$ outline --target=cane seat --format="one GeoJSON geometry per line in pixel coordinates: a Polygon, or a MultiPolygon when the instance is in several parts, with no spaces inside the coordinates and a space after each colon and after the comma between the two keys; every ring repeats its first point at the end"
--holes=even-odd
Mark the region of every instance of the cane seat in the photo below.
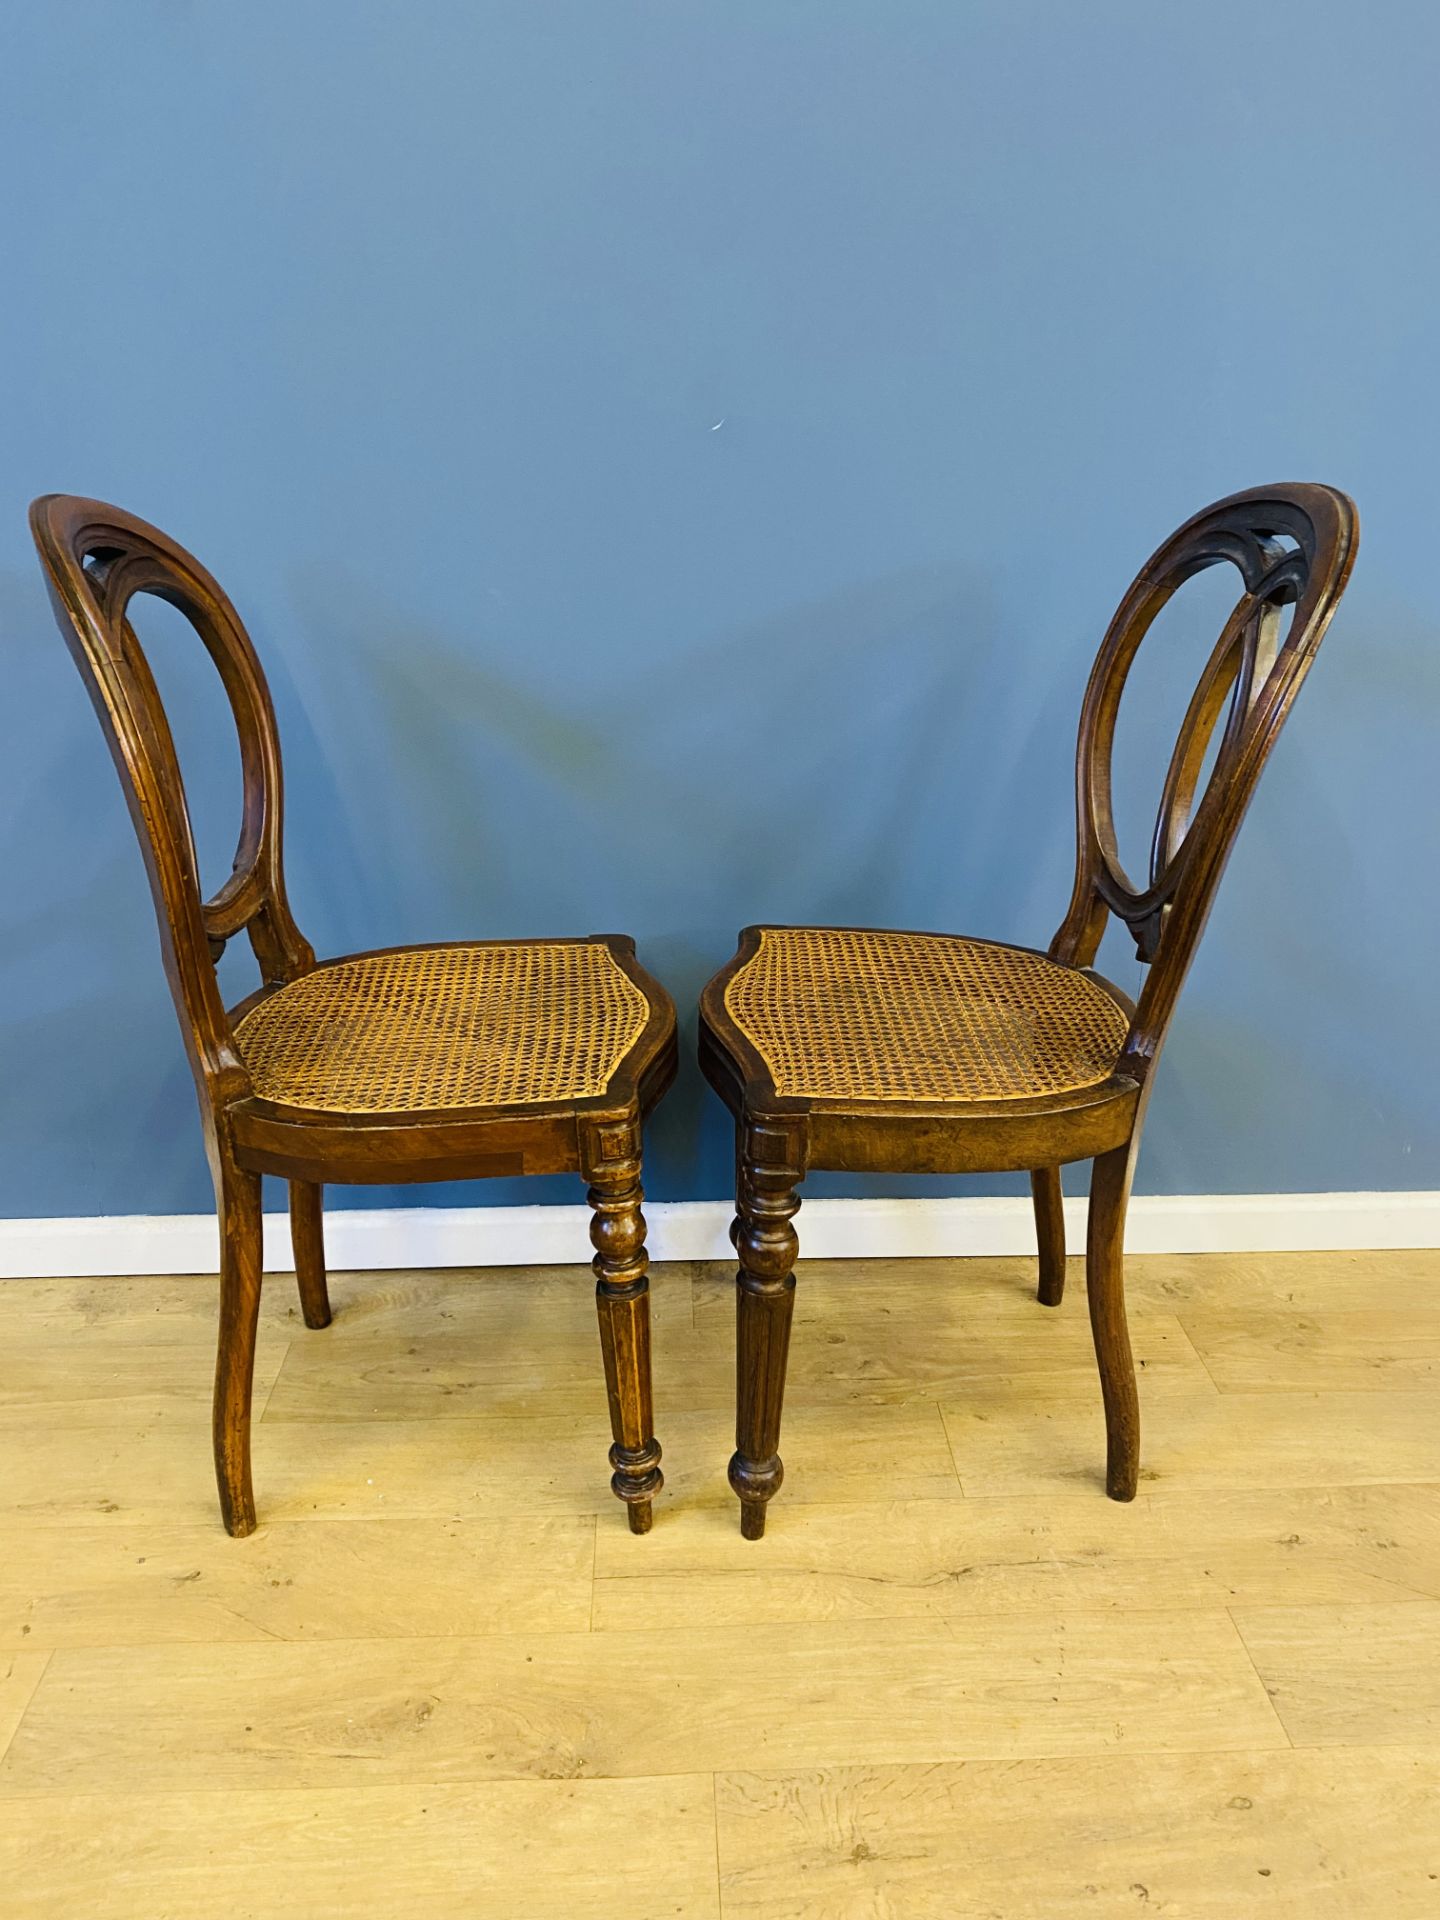
{"type": "Polygon", "coordinates": [[[1129,1019],[1116,1000],[1087,974],[1035,952],[979,939],[919,933],[815,927],[769,927],[760,930],[758,952],[727,982],[725,1008],[762,1060],[778,1094],[816,1099],[953,1103],[1013,1099],[1070,1091],[1104,1082],[1112,1072],[1127,1035],[1129,1019]]]}
{"type": "Polygon", "coordinates": [[[279,1104],[338,1113],[377,1114],[567,1101],[601,1096],[646,1026],[650,1003],[601,941],[533,941],[407,948],[325,963],[256,1003],[235,1027],[235,1041],[259,1097],[279,1104]]]}

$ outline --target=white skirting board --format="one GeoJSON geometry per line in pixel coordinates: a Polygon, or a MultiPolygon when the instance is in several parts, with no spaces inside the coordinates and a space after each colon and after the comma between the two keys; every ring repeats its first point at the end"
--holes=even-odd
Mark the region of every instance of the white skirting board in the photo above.
{"type": "MultiPolygon", "coordinates": [[[[1136,1254],[1440,1247],[1440,1191],[1134,1196],[1129,1209],[1126,1244],[1136,1254]]],[[[581,1205],[482,1208],[332,1209],[326,1215],[327,1260],[332,1271],[563,1264],[589,1259],[588,1212],[581,1205]]],[[[903,1199],[820,1199],[804,1203],[797,1222],[803,1259],[1033,1254],[1034,1226],[1028,1197],[903,1199]]],[[[0,1221],[0,1278],[204,1273],[216,1271],[218,1238],[211,1215],[14,1219],[0,1221]]],[[[719,1200],[647,1204],[650,1251],[656,1260],[733,1258],[727,1237],[732,1208],[719,1200]]],[[[265,1219],[267,1267],[280,1272],[293,1267],[286,1215],[265,1219]]],[[[1065,1201],[1070,1251],[1084,1251],[1084,1197],[1065,1201]]]]}

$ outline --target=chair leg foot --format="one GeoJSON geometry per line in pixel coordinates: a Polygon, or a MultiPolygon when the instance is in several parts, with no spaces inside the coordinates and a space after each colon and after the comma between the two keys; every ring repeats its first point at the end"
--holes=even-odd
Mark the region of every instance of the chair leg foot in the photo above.
{"type": "Polygon", "coordinates": [[[1107,1497],[1119,1503],[1130,1503],[1136,1498],[1138,1483],[1138,1474],[1131,1462],[1107,1462],[1107,1497]]]}
{"type": "Polygon", "coordinates": [[[742,1537],[749,1540],[758,1540],[764,1537],[766,1521],[766,1502],[762,1500],[749,1501],[741,1499],[741,1529],[742,1537]]]}
{"type": "Polygon", "coordinates": [[[1049,1307],[1058,1307],[1063,1299],[1066,1274],[1065,1228],[1061,1178],[1059,1168],[1043,1168],[1032,1171],[1030,1177],[1036,1226],[1039,1268],[1038,1301],[1049,1307]]]}
{"type": "Polygon", "coordinates": [[[1133,1150],[1129,1144],[1095,1159],[1092,1170],[1087,1243],[1087,1296],[1104,1402],[1107,1438],[1106,1492],[1111,1499],[1127,1503],[1136,1496],[1139,1467],[1139,1416],[1138,1395],[1125,1311],[1123,1247],[1125,1219],[1133,1162],[1133,1150]]]}
{"type": "Polygon", "coordinates": [[[651,1507],[654,1497],[663,1489],[664,1481],[660,1466],[662,1451],[658,1442],[652,1436],[646,1444],[636,1448],[610,1447],[609,1460],[614,1469],[611,1482],[612,1493],[629,1508],[630,1531],[638,1533],[649,1532],[652,1521],[651,1507]],[[644,1508],[643,1523],[636,1525],[636,1512],[644,1508]]]}
{"type": "Polygon", "coordinates": [[[654,1497],[663,1489],[662,1451],[653,1431],[648,1270],[638,1156],[594,1167],[588,1197],[592,1210],[591,1237],[595,1250],[596,1302],[614,1445],[610,1448],[613,1493],[626,1504],[630,1531],[641,1535],[652,1528],[654,1497]]]}

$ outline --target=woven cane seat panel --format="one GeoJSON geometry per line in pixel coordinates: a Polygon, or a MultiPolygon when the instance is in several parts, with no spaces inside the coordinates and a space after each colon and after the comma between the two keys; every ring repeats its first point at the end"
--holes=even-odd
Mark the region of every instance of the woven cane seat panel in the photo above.
{"type": "Polygon", "coordinates": [[[562,1101],[600,1095],[648,1022],[649,1002],[603,944],[538,943],[413,949],[326,964],[257,1004],[237,1026],[235,1039],[259,1096],[287,1105],[361,1114],[562,1101]]]}
{"type": "Polygon", "coordinates": [[[1113,1069],[1129,1027],[1120,1007],[1082,973],[1034,953],[961,937],[819,928],[763,929],[758,951],[726,986],[725,1009],[762,1058],[779,1094],[815,1098],[941,1102],[984,1101],[1059,1093],[1103,1082],[1113,1069]]]}

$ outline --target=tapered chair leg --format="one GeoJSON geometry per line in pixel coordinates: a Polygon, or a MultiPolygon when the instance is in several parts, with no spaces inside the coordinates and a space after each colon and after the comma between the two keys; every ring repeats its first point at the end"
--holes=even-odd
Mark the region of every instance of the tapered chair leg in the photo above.
{"type": "Polygon", "coordinates": [[[662,1489],[661,1449],[653,1431],[648,1270],[639,1161],[635,1160],[596,1171],[587,1198],[592,1209],[591,1238],[595,1248],[596,1300],[612,1430],[612,1491],[626,1504],[631,1532],[642,1535],[652,1528],[652,1499],[662,1489]]]}
{"type": "Polygon", "coordinates": [[[1119,1502],[1133,1499],[1138,1488],[1139,1418],[1137,1387],[1125,1312],[1123,1250],[1125,1221],[1133,1163],[1133,1150],[1129,1144],[1097,1158],[1092,1167],[1087,1236],[1087,1292],[1090,1317],[1101,1380],[1107,1432],[1107,1494],[1119,1502]]]}
{"type": "Polygon", "coordinates": [[[289,1185],[291,1236],[297,1283],[305,1325],[313,1330],[329,1326],[332,1317],[327,1284],[323,1234],[323,1187],[315,1183],[291,1181],[289,1185]]]}
{"type": "Polygon", "coordinates": [[[1060,1305],[1063,1298],[1066,1268],[1065,1224],[1060,1169],[1052,1167],[1031,1171],[1030,1178],[1035,1218],[1039,1261],[1038,1300],[1051,1308],[1060,1305]]]}
{"type": "Polygon", "coordinates": [[[219,1498],[225,1528],[230,1535],[242,1538],[255,1530],[256,1518],[251,1476],[250,1443],[251,1400],[263,1257],[260,1176],[225,1164],[217,1182],[221,1248],[219,1336],[213,1410],[213,1444],[219,1498]]]}
{"type": "Polygon", "coordinates": [[[778,1449],[795,1286],[794,1269],[799,1239],[791,1223],[801,1204],[795,1191],[799,1173],[788,1169],[757,1165],[745,1158],[741,1165],[737,1196],[737,1404],[736,1449],[729,1466],[729,1481],[741,1504],[741,1532],[746,1539],[759,1539],[764,1535],[767,1504],[782,1485],[784,1471],[778,1449]]]}

